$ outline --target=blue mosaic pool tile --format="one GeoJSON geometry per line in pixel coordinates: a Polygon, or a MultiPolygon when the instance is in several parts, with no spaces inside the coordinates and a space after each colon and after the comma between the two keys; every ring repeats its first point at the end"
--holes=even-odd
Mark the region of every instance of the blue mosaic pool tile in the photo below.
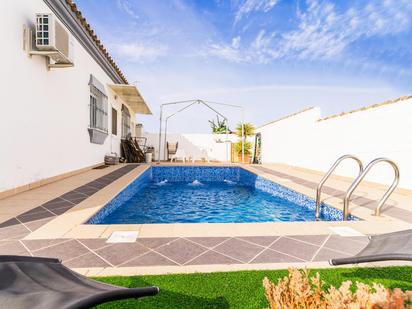
{"type": "Polygon", "coordinates": [[[152,167],[153,173],[152,181],[157,182],[161,181],[166,180],[170,182],[191,182],[195,180],[207,182],[224,181],[222,180],[238,181],[239,177],[239,169],[231,167],[212,167],[190,166],[172,166],[164,167],[152,167]]]}
{"type": "MultiPolygon", "coordinates": [[[[166,180],[170,182],[191,182],[195,180],[206,182],[214,182],[227,180],[237,182],[243,185],[251,186],[262,191],[281,198],[300,206],[313,210],[315,213],[315,201],[311,198],[252,173],[242,168],[236,167],[211,167],[189,166],[173,166],[169,167],[161,166],[156,166],[147,170],[139,177],[131,183],[94,216],[88,220],[88,224],[98,224],[104,221],[103,219],[151,182],[158,182],[166,180]]],[[[335,208],[326,205],[322,203],[320,211],[321,216],[321,220],[336,221],[343,221],[343,212],[335,208]]],[[[359,220],[350,215],[349,220],[359,220]]]]}
{"type": "MultiPolygon", "coordinates": [[[[257,189],[262,191],[289,201],[302,207],[305,207],[314,211],[315,213],[316,207],[316,201],[308,197],[293,190],[287,188],[269,180],[254,174],[241,168],[240,167],[239,180],[240,184],[253,186],[257,189]]],[[[325,219],[329,221],[343,221],[343,212],[335,208],[326,205],[322,202],[320,209],[320,213],[321,219],[325,219]]],[[[358,219],[350,215],[348,219],[351,220],[356,220],[358,219]]]]}
{"type": "Polygon", "coordinates": [[[92,217],[85,223],[89,224],[100,224],[106,216],[110,215],[111,213],[127,201],[139,191],[150,183],[152,176],[152,168],[150,168],[144,172],[137,178],[132,182],[123,190],[110,201],[106,206],[101,209],[92,217]]]}

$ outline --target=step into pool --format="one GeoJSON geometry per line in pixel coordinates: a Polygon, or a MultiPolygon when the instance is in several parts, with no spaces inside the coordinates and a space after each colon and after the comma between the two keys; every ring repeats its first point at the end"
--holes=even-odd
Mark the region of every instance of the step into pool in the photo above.
{"type": "MultiPolygon", "coordinates": [[[[90,219],[86,223],[93,224],[142,224],[165,223],[226,223],[315,221],[315,201],[310,198],[239,167],[179,166],[152,166],[144,172],[90,219]]],[[[341,211],[322,203],[321,210],[321,221],[341,221],[343,217],[341,211]]],[[[350,220],[357,220],[353,216],[350,220]]]]}

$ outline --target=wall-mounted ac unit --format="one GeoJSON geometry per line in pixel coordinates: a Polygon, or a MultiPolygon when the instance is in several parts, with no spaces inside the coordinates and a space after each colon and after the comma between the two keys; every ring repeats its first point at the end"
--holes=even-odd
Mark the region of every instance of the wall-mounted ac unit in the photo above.
{"type": "Polygon", "coordinates": [[[60,23],[55,20],[53,14],[47,13],[40,13],[36,15],[35,43],[35,47],[39,52],[32,54],[42,54],[52,58],[56,65],[66,65],[64,64],[73,65],[73,46],[70,35],[60,23]]]}

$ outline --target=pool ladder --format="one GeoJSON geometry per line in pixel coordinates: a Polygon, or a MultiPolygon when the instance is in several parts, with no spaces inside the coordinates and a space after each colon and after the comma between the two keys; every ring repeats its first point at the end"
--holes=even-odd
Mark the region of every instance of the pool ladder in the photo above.
{"type": "Polygon", "coordinates": [[[394,179],[391,185],[379,202],[376,208],[374,213],[376,216],[380,216],[382,207],[393,192],[399,183],[399,178],[400,176],[399,169],[395,162],[387,158],[378,158],[373,160],[364,168],[361,160],[357,157],[353,155],[344,155],[336,160],[336,161],[324,176],[319,183],[317,187],[316,194],[316,211],[315,216],[318,221],[320,217],[321,191],[324,184],[334,171],[341,162],[347,159],[351,159],[358,163],[359,168],[359,172],[357,178],[353,181],[351,185],[346,192],[344,197],[343,204],[343,220],[348,220],[349,214],[349,205],[352,194],[373,166],[381,162],[385,162],[389,164],[393,167],[394,171],[394,179]]]}

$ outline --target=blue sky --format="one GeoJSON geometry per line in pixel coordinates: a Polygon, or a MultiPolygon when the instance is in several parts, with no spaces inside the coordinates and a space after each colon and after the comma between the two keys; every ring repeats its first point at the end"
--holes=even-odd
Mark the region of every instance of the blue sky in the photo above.
{"type": "MultiPolygon", "coordinates": [[[[412,70],[412,50],[410,46],[412,39],[412,0],[363,0],[343,1],[297,0],[76,0],[78,6],[131,83],[135,82],[153,111],[155,117],[139,116],[139,122],[143,122],[146,130],[156,132],[158,128],[159,105],[166,102],[196,98],[241,105],[245,108],[246,120],[258,125],[310,106],[320,106],[324,116],[405,95],[411,94],[412,70]]],[[[170,122],[170,130],[177,132],[209,132],[207,120],[213,118],[213,114],[200,107],[195,108],[170,122]]],[[[240,118],[238,111],[222,109],[222,113],[229,117],[232,127],[240,118]]]]}

